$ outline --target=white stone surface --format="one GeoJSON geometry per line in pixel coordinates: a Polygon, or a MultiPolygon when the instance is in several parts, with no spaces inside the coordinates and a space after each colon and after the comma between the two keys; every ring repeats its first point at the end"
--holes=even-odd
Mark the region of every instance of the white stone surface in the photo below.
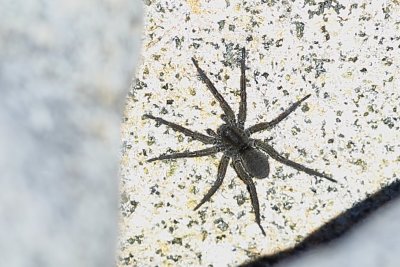
{"type": "Polygon", "coordinates": [[[95,1],[91,0],[39,1],[3,0],[0,4],[0,94],[0,227],[0,266],[17,267],[44,267],[49,266],[68,267],[113,266],[115,255],[118,213],[118,167],[119,127],[122,105],[139,51],[141,12],[141,2],[118,0],[95,1]]]}
{"type": "Polygon", "coordinates": [[[228,1],[147,1],[142,58],[127,104],[122,128],[124,148],[122,158],[122,206],[120,266],[234,266],[262,255],[274,253],[295,245],[320,226],[365,197],[398,178],[399,162],[399,108],[399,34],[400,6],[398,1],[251,1],[228,1]],[[303,106],[273,130],[257,135],[261,138],[273,137],[272,145],[293,160],[331,174],[340,184],[333,184],[296,171],[271,160],[271,173],[268,179],[256,180],[263,224],[268,236],[262,236],[255,222],[246,188],[230,167],[220,190],[197,213],[192,210],[215,180],[219,156],[214,157],[147,163],[146,159],[171,150],[180,151],[197,149],[204,146],[164,126],[157,127],[153,121],[141,119],[143,114],[150,113],[204,133],[207,128],[215,129],[223,122],[218,118],[222,112],[205,85],[199,79],[190,58],[195,57],[233,109],[238,110],[239,75],[238,57],[241,46],[247,48],[248,107],[249,111],[247,125],[272,119],[295,101],[308,94],[313,95],[303,106]]]}

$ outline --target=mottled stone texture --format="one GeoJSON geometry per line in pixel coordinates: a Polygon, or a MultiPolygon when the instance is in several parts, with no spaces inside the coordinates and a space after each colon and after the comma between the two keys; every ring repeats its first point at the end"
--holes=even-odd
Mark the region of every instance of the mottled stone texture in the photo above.
{"type": "Polygon", "coordinates": [[[146,0],[146,13],[143,43],[143,59],[138,69],[126,109],[122,128],[124,149],[122,157],[122,228],[119,266],[234,266],[267,255],[275,254],[298,245],[315,231],[352,206],[397,180],[399,176],[400,152],[400,119],[399,38],[400,4],[398,0],[357,1],[315,0],[284,1],[266,0],[186,1],[146,0]],[[267,236],[263,236],[254,220],[254,215],[246,187],[229,166],[225,179],[218,192],[197,211],[193,210],[216,179],[218,164],[221,156],[149,162],[145,160],[166,152],[204,149],[201,144],[151,120],[143,120],[141,115],[150,113],[202,133],[208,128],[215,130],[222,124],[220,107],[199,77],[190,57],[196,59],[234,111],[238,110],[240,71],[238,62],[241,47],[247,48],[248,126],[273,119],[293,102],[309,94],[310,98],[296,111],[272,130],[254,136],[263,139],[273,138],[268,142],[289,159],[333,175],[339,183],[335,184],[304,174],[270,159],[270,177],[255,181],[260,204],[261,222],[267,236]]]}
{"type": "Polygon", "coordinates": [[[1,0],[0,5],[0,156],[0,265],[12,267],[23,266],[41,267],[52,266],[64,267],[79,266],[112,266],[115,257],[118,197],[118,158],[120,111],[129,86],[131,74],[139,52],[141,5],[139,1],[115,0],[96,1],[92,0],[39,1],[1,0]]]}

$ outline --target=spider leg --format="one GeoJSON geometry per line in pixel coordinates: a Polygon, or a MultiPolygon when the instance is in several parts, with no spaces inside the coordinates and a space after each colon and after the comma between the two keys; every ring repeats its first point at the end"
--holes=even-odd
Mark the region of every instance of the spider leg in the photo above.
{"type": "Polygon", "coordinates": [[[327,175],[314,170],[295,162],[288,159],[279,154],[273,147],[265,143],[260,140],[254,140],[254,142],[255,146],[263,150],[264,151],[274,159],[279,162],[280,162],[297,170],[304,172],[310,175],[317,176],[329,180],[329,181],[337,183],[337,181],[327,175]]]}
{"type": "Polygon", "coordinates": [[[204,71],[200,68],[196,59],[192,58],[192,60],[198,72],[200,77],[206,84],[208,88],[219,103],[226,116],[227,116],[230,121],[235,122],[235,115],[232,109],[215,87],[206,75],[204,71]]]}
{"type": "Polygon", "coordinates": [[[230,159],[228,156],[224,155],[223,155],[221,160],[219,164],[218,170],[217,179],[207,193],[200,202],[194,209],[195,210],[196,210],[211,198],[221,185],[225,176],[226,172],[230,159]]]}
{"type": "Polygon", "coordinates": [[[239,178],[245,183],[250,194],[252,204],[255,215],[255,219],[264,236],[266,236],[266,234],[261,224],[260,215],[259,203],[257,194],[255,186],[251,178],[244,169],[244,168],[240,160],[234,160],[233,163],[234,170],[235,170],[239,178]]]}
{"type": "Polygon", "coordinates": [[[142,117],[145,118],[154,120],[159,123],[166,125],[170,127],[174,130],[182,133],[187,136],[191,137],[196,140],[200,141],[206,144],[213,144],[215,140],[214,138],[200,133],[199,132],[195,132],[177,124],[167,121],[159,117],[156,117],[149,114],[146,114],[142,117]]]}
{"type": "Polygon", "coordinates": [[[159,160],[171,159],[186,158],[200,157],[207,156],[215,154],[219,152],[219,150],[217,146],[213,146],[205,149],[194,151],[188,151],[177,153],[167,154],[163,154],[157,157],[153,158],[147,160],[147,162],[151,162],[159,160]]]}
{"type": "Polygon", "coordinates": [[[280,122],[290,115],[289,114],[296,110],[301,104],[301,103],[307,99],[312,95],[308,93],[308,95],[304,97],[290,106],[290,107],[283,112],[274,119],[268,122],[263,122],[252,126],[247,129],[250,135],[251,134],[268,129],[270,129],[277,125],[280,122]]]}
{"type": "Polygon", "coordinates": [[[209,128],[207,129],[206,130],[207,134],[209,134],[209,135],[214,137],[218,137],[217,133],[211,129],[209,128]]]}
{"type": "Polygon", "coordinates": [[[244,125],[246,118],[247,113],[247,109],[246,98],[247,98],[246,91],[246,86],[245,65],[245,59],[246,53],[245,48],[242,48],[241,55],[242,53],[241,66],[240,89],[240,101],[238,117],[238,124],[241,129],[244,129],[244,125]]]}

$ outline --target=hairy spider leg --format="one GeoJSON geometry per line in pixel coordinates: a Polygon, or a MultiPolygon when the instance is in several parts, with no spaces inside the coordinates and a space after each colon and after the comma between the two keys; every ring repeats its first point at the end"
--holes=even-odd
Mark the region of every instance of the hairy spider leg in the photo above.
{"type": "Polygon", "coordinates": [[[226,172],[230,159],[230,157],[223,155],[219,164],[217,176],[217,180],[215,181],[213,185],[206,194],[200,202],[194,209],[195,210],[197,210],[199,208],[212,197],[217,190],[218,190],[222,183],[225,176],[226,172]]]}
{"type": "Polygon", "coordinates": [[[255,186],[252,180],[250,175],[246,172],[240,160],[234,160],[233,163],[234,170],[235,170],[238,176],[246,185],[251,198],[251,201],[255,215],[255,219],[264,236],[266,236],[266,234],[261,224],[260,215],[260,211],[258,198],[255,186]]]}
{"type": "Polygon", "coordinates": [[[215,142],[215,138],[202,134],[198,132],[195,132],[177,124],[167,121],[159,117],[157,117],[147,114],[146,114],[142,116],[144,117],[142,118],[146,118],[154,120],[159,123],[162,124],[166,125],[170,127],[174,130],[182,133],[187,136],[191,137],[194,139],[204,143],[205,144],[212,144],[215,142]]]}
{"type": "Polygon", "coordinates": [[[227,117],[231,122],[235,122],[235,115],[232,109],[222,96],[217,90],[213,84],[206,75],[204,71],[200,68],[196,59],[192,58],[192,60],[197,70],[202,81],[206,84],[208,88],[219,103],[223,111],[227,117]]]}
{"type": "Polygon", "coordinates": [[[184,158],[190,158],[207,156],[215,154],[219,152],[219,150],[217,146],[213,146],[205,149],[194,151],[187,151],[178,153],[164,154],[154,158],[148,159],[147,162],[151,162],[159,160],[173,159],[184,158]]]}
{"type": "Polygon", "coordinates": [[[306,173],[310,175],[316,176],[327,179],[328,180],[336,183],[338,182],[334,179],[328,176],[317,171],[304,166],[298,163],[292,161],[284,157],[271,146],[261,141],[262,140],[253,139],[254,143],[255,146],[260,149],[264,151],[274,159],[279,162],[291,167],[299,171],[305,172],[306,173]]]}
{"type": "Polygon", "coordinates": [[[246,52],[245,48],[242,48],[241,52],[242,56],[241,61],[241,67],[240,88],[240,100],[238,118],[238,124],[239,128],[244,129],[244,125],[246,120],[247,110],[247,105],[246,84],[245,67],[246,69],[245,62],[246,52]]]}
{"type": "Polygon", "coordinates": [[[217,133],[213,130],[209,128],[207,129],[206,130],[207,134],[216,138],[218,137],[217,133]]]}
{"type": "Polygon", "coordinates": [[[307,99],[312,95],[308,93],[308,95],[304,97],[290,106],[289,108],[276,117],[276,118],[269,122],[263,122],[252,126],[247,129],[247,133],[248,131],[250,135],[251,134],[261,131],[273,128],[275,126],[284,119],[289,116],[289,114],[296,110],[301,104],[301,103],[307,99]]]}

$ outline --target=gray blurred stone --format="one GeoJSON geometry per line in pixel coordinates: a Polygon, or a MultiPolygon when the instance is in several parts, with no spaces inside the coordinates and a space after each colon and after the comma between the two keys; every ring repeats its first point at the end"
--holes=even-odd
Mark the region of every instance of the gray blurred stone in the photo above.
{"type": "Polygon", "coordinates": [[[118,212],[118,158],[120,113],[139,50],[139,40],[142,10],[141,1],[112,0],[100,1],[26,1],[2,0],[0,4],[0,86],[1,90],[0,105],[0,168],[1,172],[0,187],[0,266],[112,266],[115,258],[118,212]]]}
{"type": "Polygon", "coordinates": [[[310,251],[292,260],[283,262],[275,266],[284,267],[303,267],[324,266],[329,267],[337,266],[350,267],[354,266],[373,267],[377,266],[388,267],[395,267],[399,265],[397,256],[400,251],[400,245],[398,237],[398,223],[400,220],[400,201],[396,200],[388,205],[385,209],[381,209],[348,236],[320,249],[310,251]]]}

